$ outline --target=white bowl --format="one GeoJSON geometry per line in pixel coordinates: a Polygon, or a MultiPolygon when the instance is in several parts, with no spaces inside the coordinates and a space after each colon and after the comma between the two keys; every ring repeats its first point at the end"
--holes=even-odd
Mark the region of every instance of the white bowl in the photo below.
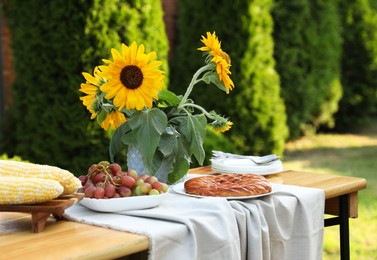
{"type": "Polygon", "coordinates": [[[163,200],[166,196],[167,192],[159,195],[150,195],[136,196],[117,198],[103,199],[87,198],[83,198],[79,203],[88,208],[96,211],[105,212],[116,212],[134,210],[144,209],[151,208],[158,206],[163,200]]]}

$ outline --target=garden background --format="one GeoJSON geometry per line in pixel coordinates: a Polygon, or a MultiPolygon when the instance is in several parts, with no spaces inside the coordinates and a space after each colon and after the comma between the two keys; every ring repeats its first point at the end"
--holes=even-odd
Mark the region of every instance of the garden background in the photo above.
{"type": "MultiPolygon", "coordinates": [[[[377,2],[372,0],[233,0],[202,1],[182,0],[48,0],[1,0],[1,36],[0,119],[0,155],[4,158],[15,158],[33,162],[55,165],[69,170],[79,176],[93,163],[108,159],[109,133],[104,133],[96,123],[90,120],[90,115],[79,99],[79,86],[84,80],[80,72],[92,72],[94,66],[101,63],[101,59],[110,57],[110,48],[120,49],[121,42],[129,44],[134,40],[146,46],[146,51],[156,51],[159,60],[163,61],[167,88],[182,95],[195,70],[203,60],[199,51],[201,35],[215,31],[222,43],[222,47],[232,58],[231,76],[236,86],[229,94],[223,94],[206,85],[196,88],[191,96],[196,102],[227,116],[235,123],[229,132],[219,135],[208,128],[205,143],[208,164],[212,149],[255,155],[275,153],[283,157],[284,167],[323,172],[330,174],[343,174],[367,178],[368,190],[360,192],[360,217],[357,221],[364,229],[377,231],[375,203],[377,196],[372,190],[376,183],[376,145],[375,125],[377,114],[377,2]],[[346,144],[352,139],[361,146],[350,155],[332,147],[346,144]],[[298,147],[307,140],[321,140],[322,135],[334,138],[316,146],[306,146],[305,151],[298,147]],[[357,138],[366,134],[372,139],[364,143],[357,138]],[[308,159],[312,164],[304,164],[308,159]]],[[[351,230],[352,259],[377,259],[376,239],[364,239],[357,235],[362,231],[355,225],[351,230]]],[[[338,253],[337,245],[326,244],[324,259],[337,259],[338,253]]],[[[366,233],[366,237],[374,235],[366,233]]]]}

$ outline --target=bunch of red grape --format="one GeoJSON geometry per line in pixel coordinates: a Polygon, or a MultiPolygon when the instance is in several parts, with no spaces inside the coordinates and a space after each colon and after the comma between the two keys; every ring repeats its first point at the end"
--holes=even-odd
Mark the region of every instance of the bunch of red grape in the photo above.
{"type": "Polygon", "coordinates": [[[87,198],[105,199],[146,195],[158,195],[168,191],[168,184],[159,181],[156,177],[145,174],[138,175],[136,171],[134,170],[123,171],[120,165],[116,163],[111,164],[107,161],[103,161],[92,165],[88,170],[87,175],[78,176],[82,184],[82,191],[87,198]]]}

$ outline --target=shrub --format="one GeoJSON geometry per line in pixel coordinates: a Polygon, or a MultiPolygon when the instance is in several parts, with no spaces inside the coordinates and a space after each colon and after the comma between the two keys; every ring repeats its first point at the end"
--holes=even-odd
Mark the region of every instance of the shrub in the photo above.
{"type": "Polygon", "coordinates": [[[21,161],[28,162],[23,160],[21,160],[23,159],[18,156],[10,157],[6,154],[1,154],[0,156],[0,160],[8,160],[17,161],[21,161]]]}
{"type": "Polygon", "coordinates": [[[359,127],[368,123],[373,116],[377,115],[377,14],[377,10],[372,8],[368,0],[347,0],[340,3],[340,7],[342,18],[343,53],[341,61],[342,72],[341,79],[344,90],[343,96],[340,102],[340,107],[336,116],[336,130],[341,131],[355,130],[359,127]]]}
{"type": "Polygon", "coordinates": [[[281,78],[281,90],[285,103],[290,134],[290,139],[294,139],[308,132],[315,132],[322,124],[332,128],[334,124],[333,115],[337,110],[342,91],[340,81],[340,67],[341,41],[339,29],[339,19],[337,5],[337,1],[309,0],[294,0],[290,1],[276,0],[272,13],[274,20],[274,31],[276,68],[281,78]]]}

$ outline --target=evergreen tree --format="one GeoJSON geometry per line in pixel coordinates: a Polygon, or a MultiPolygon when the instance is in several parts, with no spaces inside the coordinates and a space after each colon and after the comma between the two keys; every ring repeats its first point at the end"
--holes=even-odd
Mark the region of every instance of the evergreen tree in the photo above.
{"type": "Polygon", "coordinates": [[[344,91],[343,97],[340,102],[340,108],[336,116],[336,130],[343,131],[354,130],[363,125],[369,123],[371,119],[377,115],[377,17],[377,10],[373,9],[368,0],[347,0],[340,2],[340,7],[342,19],[343,54],[341,59],[342,75],[341,79],[344,91]]]}
{"type": "Polygon", "coordinates": [[[333,115],[337,110],[342,91],[340,83],[340,67],[341,41],[339,29],[339,19],[337,5],[337,1],[309,0],[294,0],[290,1],[276,0],[272,14],[274,18],[274,31],[276,67],[281,78],[282,95],[284,99],[287,112],[287,120],[291,139],[295,139],[308,131],[315,132],[322,125],[334,127],[333,115]]]}

